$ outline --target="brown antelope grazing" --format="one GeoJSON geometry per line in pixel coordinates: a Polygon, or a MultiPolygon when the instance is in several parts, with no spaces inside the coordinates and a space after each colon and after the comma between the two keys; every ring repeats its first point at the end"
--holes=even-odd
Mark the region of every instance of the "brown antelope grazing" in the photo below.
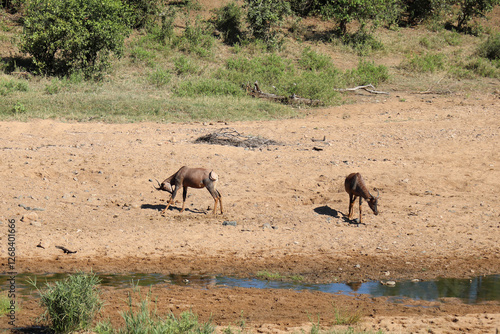
{"type": "Polygon", "coordinates": [[[223,213],[223,209],[221,195],[217,189],[216,191],[216,184],[219,176],[214,172],[208,169],[202,168],[190,168],[183,165],[176,173],[164,180],[161,184],[157,181],[159,186],[156,190],[161,190],[169,192],[171,196],[164,210],[160,214],[164,214],[165,212],[174,201],[177,192],[180,187],[183,187],[183,201],[182,208],[180,212],[184,211],[188,187],[195,188],[202,188],[206,187],[214,199],[215,202],[213,212],[214,216],[216,214],[217,204],[219,201],[220,205],[220,212],[223,213]]]}
{"type": "Polygon", "coordinates": [[[377,192],[378,193],[377,197],[373,197],[368,190],[364,181],[360,173],[352,173],[346,177],[345,182],[345,189],[349,196],[349,208],[348,219],[352,219],[353,213],[353,206],[356,199],[359,195],[359,211],[360,215],[359,219],[359,223],[362,223],[362,200],[363,198],[367,201],[369,206],[372,210],[375,215],[378,215],[377,202],[378,202],[379,194],[378,189],[377,192]]]}

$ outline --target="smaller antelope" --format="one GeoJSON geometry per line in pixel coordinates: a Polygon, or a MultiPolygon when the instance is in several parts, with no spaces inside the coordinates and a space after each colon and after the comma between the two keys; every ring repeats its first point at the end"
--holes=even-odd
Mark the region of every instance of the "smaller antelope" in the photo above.
{"type": "Polygon", "coordinates": [[[191,168],[183,166],[174,174],[164,180],[161,184],[157,181],[159,187],[154,189],[170,192],[171,196],[164,210],[160,214],[164,214],[165,212],[174,201],[176,195],[179,188],[183,186],[183,201],[182,208],[180,212],[184,211],[188,187],[197,188],[202,188],[206,187],[214,199],[215,202],[213,212],[214,216],[216,214],[217,204],[219,201],[220,205],[220,212],[223,213],[223,209],[221,195],[217,189],[216,191],[216,183],[218,179],[218,175],[214,172],[208,169],[202,168],[191,168]]]}
{"type": "Polygon", "coordinates": [[[364,181],[360,173],[352,173],[346,177],[345,182],[345,189],[349,196],[349,210],[348,219],[351,219],[353,215],[353,206],[356,199],[359,195],[359,213],[360,211],[359,223],[362,223],[362,200],[363,198],[367,201],[369,206],[372,210],[375,215],[378,215],[377,202],[378,202],[379,194],[378,189],[377,192],[378,193],[377,197],[373,197],[368,190],[364,181]]]}

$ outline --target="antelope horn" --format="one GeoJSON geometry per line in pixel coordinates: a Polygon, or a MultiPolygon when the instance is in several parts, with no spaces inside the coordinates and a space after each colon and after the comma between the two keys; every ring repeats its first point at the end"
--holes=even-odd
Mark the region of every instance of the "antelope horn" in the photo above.
{"type": "Polygon", "coordinates": [[[379,190],[378,189],[374,189],[377,190],[377,198],[376,196],[377,200],[380,196],[379,190]]]}
{"type": "Polygon", "coordinates": [[[153,186],[156,190],[161,190],[161,186],[160,182],[156,179],[155,180],[157,183],[158,184],[158,188],[153,186]]]}

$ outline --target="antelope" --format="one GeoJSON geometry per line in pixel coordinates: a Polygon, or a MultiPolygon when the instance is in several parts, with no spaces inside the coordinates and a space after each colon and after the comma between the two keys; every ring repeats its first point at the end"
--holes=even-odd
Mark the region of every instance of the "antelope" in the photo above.
{"type": "Polygon", "coordinates": [[[221,195],[217,189],[216,191],[216,183],[218,179],[218,175],[211,170],[203,168],[191,168],[183,166],[175,173],[166,179],[160,184],[158,180],[156,180],[159,186],[154,189],[170,192],[171,196],[166,207],[161,212],[163,215],[172,203],[173,205],[178,189],[183,186],[183,201],[181,213],[184,211],[188,187],[195,188],[202,188],[206,187],[214,199],[215,202],[213,212],[214,216],[216,214],[217,204],[220,203],[220,212],[223,213],[223,209],[221,195]]]}
{"type": "Polygon", "coordinates": [[[345,182],[345,189],[349,196],[349,210],[348,219],[351,219],[353,215],[353,206],[356,199],[359,195],[359,223],[362,223],[362,199],[364,198],[375,215],[378,215],[377,203],[380,195],[377,189],[378,196],[375,197],[371,195],[360,173],[352,173],[346,177],[345,182]]]}

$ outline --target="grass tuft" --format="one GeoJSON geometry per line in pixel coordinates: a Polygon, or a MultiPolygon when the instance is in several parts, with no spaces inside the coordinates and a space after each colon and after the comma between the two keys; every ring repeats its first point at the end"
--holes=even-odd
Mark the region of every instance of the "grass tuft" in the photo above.
{"type": "Polygon", "coordinates": [[[53,285],[47,284],[45,288],[41,290],[37,287],[36,282],[29,281],[39,292],[41,299],[41,305],[47,309],[41,317],[50,322],[50,326],[55,332],[62,333],[66,333],[89,328],[95,316],[100,310],[103,304],[100,298],[100,293],[96,286],[99,284],[99,279],[95,274],[77,273],[57,282],[53,285]]]}

